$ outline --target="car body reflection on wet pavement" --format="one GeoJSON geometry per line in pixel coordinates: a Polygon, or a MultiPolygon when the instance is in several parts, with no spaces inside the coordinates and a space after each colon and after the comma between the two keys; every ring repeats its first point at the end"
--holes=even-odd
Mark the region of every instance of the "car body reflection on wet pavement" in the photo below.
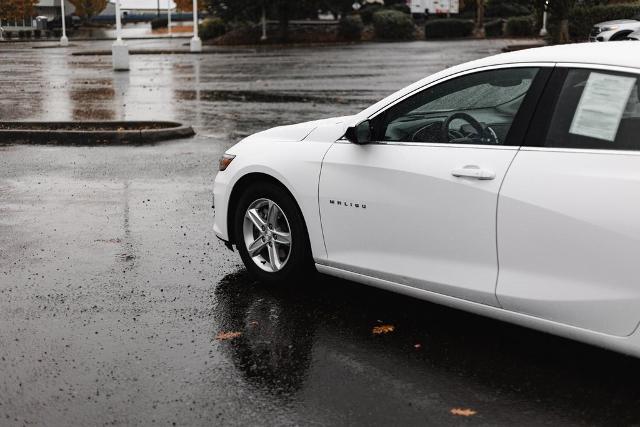
{"type": "Polygon", "coordinates": [[[639,395],[631,391],[640,377],[634,359],[548,335],[324,276],[294,286],[267,288],[250,280],[243,271],[226,276],[215,288],[214,316],[220,330],[240,332],[238,337],[221,343],[222,351],[251,386],[322,424],[400,425],[431,424],[439,425],[455,422],[449,410],[458,407],[473,409],[476,423],[536,425],[543,424],[602,424],[613,418],[624,423],[633,421],[639,414],[627,404],[638,401],[639,395]],[[372,334],[372,328],[382,323],[394,325],[394,332],[380,336],[372,334]]]}

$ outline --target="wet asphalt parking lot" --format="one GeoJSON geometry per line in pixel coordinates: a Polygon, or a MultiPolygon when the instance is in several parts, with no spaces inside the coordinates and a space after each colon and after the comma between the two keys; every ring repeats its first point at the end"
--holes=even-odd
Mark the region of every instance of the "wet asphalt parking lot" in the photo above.
{"type": "MultiPolygon", "coordinates": [[[[132,56],[130,73],[112,73],[109,56],[70,56],[70,52],[109,47],[110,42],[80,43],[69,49],[31,49],[29,44],[0,44],[0,120],[168,119],[191,123],[199,134],[193,138],[137,147],[81,147],[0,145],[0,425],[458,425],[629,425],[640,421],[640,360],[322,275],[284,288],[266,288],[248,279],[238,256],[219,243],[212,232],[211,191],[219,156],[240,137],[272,126],[352,113],[407,84],[450,65],[498,52],[509,41],[423,42],[258,50],[241,48],[215,54],[132,56]],[[392,333],[375,335],[374,326],[394,325],[392,333]],[[454,407],[476,412],[469,416],[451,414],[454,407]],[[219,334],[231,332],[234,338],[220,341],[219,334]]],[[[183,47],[183,40],[130,41],[135,48],[183,47]]]]}

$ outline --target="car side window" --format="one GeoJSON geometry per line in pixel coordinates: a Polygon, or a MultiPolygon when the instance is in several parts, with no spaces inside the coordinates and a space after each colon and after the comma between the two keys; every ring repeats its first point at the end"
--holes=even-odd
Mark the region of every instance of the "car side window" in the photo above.
{"type": "Polygon", "coordinates": [[[552,116],[544,146],[548,147],[567,148],[636,150],[640,150],[640,88],[637,75],[625,73],[587,69],[570,69],[567,74],[552,116]]]}
{"type": "Polygon", "coordinates": [[[443,82],[426,89],[393,106],[373,120],[372,125],[375,139],[379,141],[503,145],[518,111],[539,69],[523,67],[485,71],[466,75],[443,82]]]}

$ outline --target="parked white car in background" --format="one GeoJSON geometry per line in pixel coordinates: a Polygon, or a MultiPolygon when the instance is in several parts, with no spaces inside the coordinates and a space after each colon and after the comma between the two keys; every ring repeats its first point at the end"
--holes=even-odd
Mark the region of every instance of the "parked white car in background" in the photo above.
{"type": "Polygon", "coordinates": [[[640,40],[640,29],[639,29],[628,35],[626,39],[629,40],[637,41],[640,40]]]}
{"type": "Polygon", "coordinates": [[[355,115],[275,128],[250,136],[228,150],[221,162],[214,188],[216,215],[214,229],[218,237],[237,247],[249,272],[260,281],[275,282],[296,278],[316,267],[320,272],[360,282],[631,354],[640,357],[640,203],[640,56],[634,43],[620,42],[605,45],[589,44],[547,47],[504,54],[452,67],[409,86],[355,115]]]}
{"type": "Polygon", "coordinates": [[[588,39],[592,42],[617,41],[626,40],[628,35],[636,31],[640,30],[640,20],[635,18],[631,19],[626,19],[616,20],[599,23],[593,26],[588,39]]]}

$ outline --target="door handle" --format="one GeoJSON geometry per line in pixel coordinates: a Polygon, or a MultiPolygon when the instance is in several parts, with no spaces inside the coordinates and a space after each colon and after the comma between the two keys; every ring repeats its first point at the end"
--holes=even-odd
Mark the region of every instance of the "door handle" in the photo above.
{"type": "Polygon", "coordinates": [[[482,169],[476,165],[467,165],[458,169],[454,169],[451,173],[454,177],[471,178],[481,180],[491,180],[495,178],[495,172],[486,169],[482,169]]]}

